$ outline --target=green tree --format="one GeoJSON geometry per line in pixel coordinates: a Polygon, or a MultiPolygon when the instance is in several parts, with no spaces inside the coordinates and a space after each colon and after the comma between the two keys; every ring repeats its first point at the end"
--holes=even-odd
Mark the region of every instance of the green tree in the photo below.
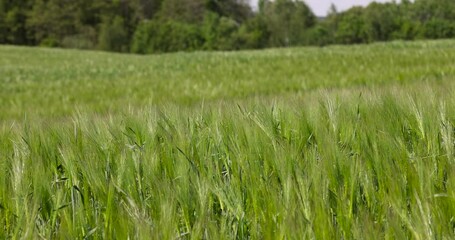
{"type": "Polygon", "coordinates": [[[129,40],[127,32],[125,26],[124,19],[120,16],[115,16],[114,19],[105,18],[101,26],[98,44],[99,49],[108,51],[127,52],[129,49],[129,40]]]}
{"type": "Polygon", "coordinates": [[[24,0],[10,1],[2,0],[0,3],[0,30],[2,33],[0,40],[5,43],[16,44],[22,45],[29,44],[33,42],[29,37],[27,31],[26,23],[27,17],[27,12],[32,4],[32,0],[24,0]]]}
{"type": "Polygon", "coordinates": [[[29,14],[27,21],[27,26],[34,35],[34,39],[41,45],[56,46],[61,46],[61,43],[64,37],[73,35],[77,33],[77,15],[76,15],[78,7],[77,1],[65,2],[54,0],[47,1],[43,0],[36,0],[29,14]]]}
{"type": "Polygon", "coordinates": [[[5,21],[6,17],[6,11],[5,0],[0,0],[0,43],[6,43],[7,41],[6,34],[7,36],[7,26],[5,21]]]}
{"type": "Polygon", "coordinates": [[[398,10],[399,28],[394,34],[393,38],[396,39],[412,40],[416,38],[418,32],[419,24],[413,17],[413,3],[408,0],[404,0],[400,2],[402,3],[397,5],[398,10]]]}
{"type": "Polygon", "coordinates": [[[261,4],[261,12],[266,18],[268,31],[270,32],[270,46],[287,46],[300,45],[305,43],[305,34],[308,29],[315,25],[316,21],[316,17],[308,6],[303,1],[289,0],[278,0],[274,1],[263,1],[261,4]]]}
{"type": "Polygon", "coordinates": [[[238,30],[239,26],[237,22],[231,18],[220,16],[213,12],[208,12],[204,18],[204,22],[202,26],[202,31],[204,38],[204,49],[213,50],[230,50],[238,48],[234,39],[234,35],[238,30]]]}
{"type": "Polygon", "coordinates": [[[363,7],[354,7],[345,12],[341,13],[339,16],[339,20],[337,28],[335,35],[336,40],[338,43],[349,44],[354,44],[367,42],[366,23],[363,14],[363,7]]]}
{"type": "Polygon", "coordinates": [[[363,13],[365,20],[365,32],[368,42],[379,41],[383,41],[392,40],[396,35],[395,33],[400,30],[400,13],[396,3],[388,3],[384,4],[373,2],[365,8],[363,13]]]}
{"type": "Polygon", "coordinates": [[[263,15],[256,15],[255,17],[251,18],[245,22],[239,27],[237,32],[233,36],[237,47],[240,49],[257,49],[266,48],[268,45],[268,40],[270,37],[270,32],[268,31],[266,22],[263,15]]]}
{"type": "Polygon", "coordinates": [[[430,38],[434,39],[439,38],[447,38],[454,37],[453,31],[455,19],[455,1],[449,0],[416,0],[411,11],[413,16],[414,20],[420,23],[418,36],[421,38],[430,38]]]}
{"type": "Polygon", "coordinates": [[[427,39],[451,38],[455,37],[455,23],[452,21],[440,18],[432,18],[423,24],[420,32],[421,36],[427,39]]]}
{"type": "Polygon", "coordinates": [[[208,10],[217,14],[223,17],[227,17],[232,19],[239,23],[242,23],[254,16],[253,13],[247,1],[241,0],[206,0],[206,6],[208,10]]]}
{"type": "Polygon", "coordinates": [[[161,8],[158,14],[160,19],[178,21],[188,23],[201,23],[204,19],[204,17],[207,11],[206,4],[205,0],[164,0],[162,4],[161,8]]]}
{"type": "Polygon", "coordinates": [[[437,19],[455,20],[455,1],[451,0],[414,0],[413,8],[409,10],[412,11],[413,17],[417,20],[421,22],[426,22],[432,19],[439,18],[437,19]]]}
{"type": "Polygon", "coordinates": [[[153,21],[145,21],[140,24],[135,33],[132,42],[131,51],[134,53],[140,53],[144,54],[168,52],[183,51],[187,51],[201,49],[203,44],[203,38],[195,25],[173,21],[151,20],[153,21]]]}
{"type": "Polygon", "coordinates": [[[138,18],[142,20],[145,19],[151,19],[156,16],[156,15],[159,11],[161,7],[163,0],[131,0],[131,5],[132,5],[135,12],[135,14],[138,18]]]}

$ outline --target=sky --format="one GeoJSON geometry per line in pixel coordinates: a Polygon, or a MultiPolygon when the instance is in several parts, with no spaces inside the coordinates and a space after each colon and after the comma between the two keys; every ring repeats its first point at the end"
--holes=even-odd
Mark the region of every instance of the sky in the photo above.
{"type": "MultiPolygon", "coordinates": [[[[318,16],[326,16],[331,4],[334,3],[337,8],[338,11],[342,11],[347,9],[353,6],[365,6],[374,1],[375,0],[305,0],[306,3],[310,6],[314,13],[318,16]]],[[[250,0],[250,2],[254,5],[252,6],[257,6],[257,4],[258,0],[250,0]]],[[[390,0],[376,0],[376,2],[390,2],[390,0]]]]}

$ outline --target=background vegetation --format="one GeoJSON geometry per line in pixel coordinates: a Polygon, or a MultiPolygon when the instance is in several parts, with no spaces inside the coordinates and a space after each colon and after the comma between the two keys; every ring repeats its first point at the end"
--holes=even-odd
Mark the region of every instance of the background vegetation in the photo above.
{"type": "Polygon", "coordinates": [[[31,45],[72,48],[93,49],[122,52],[147,53],[201,50],[230,50],[312,45],[368,43],[377,41],[452,38],[455,36],[455,2],[451,0],[407,0],[389,3],[373,3],[366,7],[356,7],[340,13],[333,6],[326,18],[317,18],[303,1],[291,0],[260,0],[258,11],[252,11],[249,4],[242,0],[84,0],[71,1],[51,0],[0,0],[0,44],[31,45]]]}
{"type": "Polygon", "coordinates": [[[0,46],[0,238],[49,239],[202,239],[453,239],[455,235],[455,95],[454,41],[418,41],[373,44],[366,46],[279,49],[259,51],[182,53],[146,56],[40,48],[0,46]]]}

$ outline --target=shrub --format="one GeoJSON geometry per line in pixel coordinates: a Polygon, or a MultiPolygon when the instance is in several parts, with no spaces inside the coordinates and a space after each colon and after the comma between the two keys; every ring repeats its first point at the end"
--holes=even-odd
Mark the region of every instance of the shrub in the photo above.
{"type": "Polygon", "coordinates": [[[143,53],[141,54],[150,53],[162,52],[185,51],[189,51],[199,49],[202,47],[203,41],[200,32],[197,27],[198,26],[178,22],[170,20],[168,21],[162,21],[154,20],[152,21],[145,21],[140,24],[136,30],[132,41],[131,50],[134,53],[143,53]]]}
{"type": "Polygon", "coordinates": [[[106,18],[102,21],[98,44],[100,50],[124,52],[128,51],[128,35],[125,27],[123,17],[117,16],[112,20],[106,18]]]}
{"type": "Polygon", "coordinates": [[[205,15],[202,31],[204,39],[204,49],[213,50],[230,50],[237,49],[235,38],[234,34],[238,31],[239,25],[236,21],[230,18],[226,17],[221,17],[215,13],[209,13],[205,15]]]}
{"type": "Polygon", "coordinates": [[[421,31],[421,35],[425,38],[430,39],[447,38],[451,38],[455,36],[455,24],[450,21],[444,19],[434,18],[423,24],[421,31]]]}

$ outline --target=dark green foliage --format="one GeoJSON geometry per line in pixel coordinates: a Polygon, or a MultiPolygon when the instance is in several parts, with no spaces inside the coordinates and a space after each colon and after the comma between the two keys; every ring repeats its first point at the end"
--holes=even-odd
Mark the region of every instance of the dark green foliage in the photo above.
{"type": "Polygon", "coordinates": [[[23,45],[31,43],[28,38],[27,33],[27,29],[26,24],[28,11],[31,7],[31,2],[33,1],[27,0],[10,1],[4,0],[0,0],[0,43],[6,43],[23,45]]]}
{"type": "Polygon", "coordinates": [[[231,18],[237,22],[241,23],[249,19],[254,16],[253,12],[247,2],[240,0],[226,0],[222,1],[218,0],[206,0],[206,5],[208,10],[222,16],[226,17],[231,18]]]}
{"type": "Polygon", "coordinates": [[[206,9],[204,0],[165,0],[162,5],[159,14],[159,18],[165,21],[170,20],[179,21],[188,23],[195,24],[202,22],[207,9],[206,9]]]}
{"type": "Polygon", "coordinates": [[[7,39],[6,40],[7,29],[6,20],[5,22],[6,14],[5,7],[3,1],[0,1],[0,42],[5,43],[7,39]]]}
{"type": "Polygon", "coordinates": [[[310,45],[315,45],[324,46],[333,43],[333,37],[330,31],[330,30],[326,24],[318,24],[318,25],[312,28],[308,31],[306,42],[310,45]]]}
{"type": "Polygon", "coordinates": [[[337,30],[335,34],[336,40],[337,42],[345,44],[352,44],[365,42],[367,36],[366,31],[366,24],[365,20],[363,16],[363,8],[357,7],[349,10],[343,13],[339,16],[340,20],[339,21],[337,30]]]}
{"type": "Polygon", "coordinates": [[[379,41],[450,38],[455,37],[455,0],[422,0],[385,3],[372,3],[366,7],[355,7],[339,13],[333,5],[327,17],[318,19],[304,1],[296,0],[261,0],[257,11],[253,11],[246,0],[117,0],[113,1],[95,0],[78,0],[72,1],[50,0],[0,0],[0,44],[36,45],[71,48],[98,49],[109,51],[144,53],[177,51],[254,49],[270,47],[282,47],[302,45],[355,44],[379,41]]]}
{"type": "Polygon", "coordinates": [[[443,19],[436,18],[432,18],[424,24],[422,25],[421,30],[421,35],[423,38],[432,39],[447,38],[451,38],[455,37],[455,22],[443,19]]]}
{"type": "Polygon", "coordinates": [[[204,48],[212,50],[225,50],[236,49],[234,35],[238,30],[239,24],[234,20],[228,17],[220,16],[215,13],[210,12],[206,14],[203,25],[202,30],[204,38],[204,48]]]}
{"type": "Polygon", "coordinates": [[[103,22],[101,26],[99,38],[99,48],[102,50],[122,52],[128,51],[128,37],[123,18],[117,15],[114,19],[110,19],[106,18],[103,22]]]}
{"type": "Polygon", "coordinates": [[[376,3],[372,3],[364,10],[365,20],[365,31],[368,42],[379,41],[385,41],[392,40],[395,33],[400,30],[400,20],[395,16],[399,16],[400,13],[397,5],[392,3],[382,4],[376,3]]]}
{"type": "Polygon", "coordinates": [[[251,19],[250,19],[239,27],[236,33],[233,35],[235,39],[236,45],[239,49],[259,49],[264,48],[268,46],[268,40],[270,37],[270,32],[268,31],[266,23],[263,16],[257,16],[251,19]]]}
{"type": "Polygon", "coordinates": [[[266,19],[267,27],[270,32],[270,46],[288,46],[303,45],[305,41],[305,36],[306,30],[315,25],[315,16],[309,8],[304,2],[292,0],[279,0],[275,1],[265,1],[263,7],[263,13],[266,19]]]}
{"type": "Polygon", "coordinates": [[[135,33],[132,43],[131,51],[134,53],[155,53],[164,52],[185,51],[199,49],[202,47],[202,37],[199,32],[198,28],[193,25],[169,20],[165,22],[161,21],[149,21],[141,23],[135,33]]]}
{"type": "Polygon", "coordinates": [[[27,26],[33,34],[33,37],[36,42],[41,45],[60,46],[62,41],[65,36],[70,36],[76,34],[76,15],[77,5],[72,2],[65,3],[58,1],[51,1],[37,0],[30,11],[27,21],[27,26]]]}

